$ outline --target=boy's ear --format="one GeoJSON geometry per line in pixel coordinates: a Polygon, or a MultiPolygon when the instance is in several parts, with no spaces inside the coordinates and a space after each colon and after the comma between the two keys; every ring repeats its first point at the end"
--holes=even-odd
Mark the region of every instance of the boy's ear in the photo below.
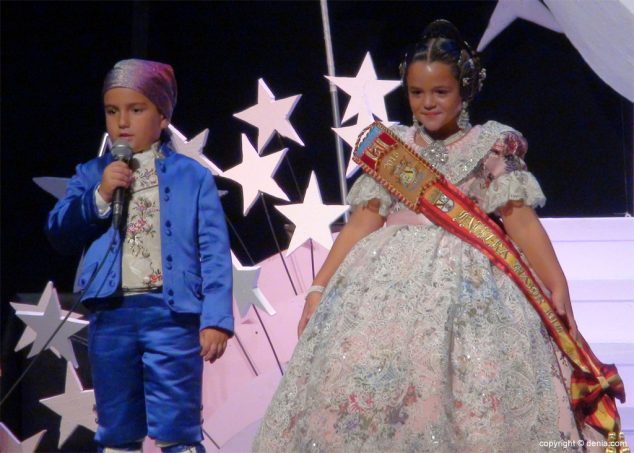
{"type": "Polygon", "coordinates": [[[161,129],[166,129],[169,125],[169,119],[163,115],[161,113],[161,120],[160,125],[161,129]]]}

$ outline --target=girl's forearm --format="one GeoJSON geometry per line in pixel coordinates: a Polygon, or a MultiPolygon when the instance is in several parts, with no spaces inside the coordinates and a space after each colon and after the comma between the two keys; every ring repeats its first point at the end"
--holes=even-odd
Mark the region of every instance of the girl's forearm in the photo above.
{"type": "Polygon", "coordinates": [[[502,210],[502,216],[507,233],[520,248],[534,271],[547,288],[552,292],[568,292],[567,282],[550,240],[540,221],[532,208],[522,205],[512,205],[502,210]]]}
{"type": "Polygon", "coordinates": [[[364,237],[382,227],[385,221],[383,217],[378,214],[378,210],[371,201],[367,206],[358,206],[350,217],[349,221],[344,227],[336,239],[324,263],[315,277],[312,285],[326,286],[353,246],[364,237]]]}

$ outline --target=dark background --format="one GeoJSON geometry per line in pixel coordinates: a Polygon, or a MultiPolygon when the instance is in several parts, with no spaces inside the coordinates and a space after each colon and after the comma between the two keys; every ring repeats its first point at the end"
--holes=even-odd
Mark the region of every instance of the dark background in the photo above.
{"type": "MultiPolygon", "coordinates": [[[[31,182],[34,176],[71,177],[75,165],[95,156],[104,127],[100,93],[103,77],[116,61],[134,56],[172,63],[179,83],[178,104],[172,121],[189,139],[208,127],[211,133],[204,153],[225,170],[241,161],[240,134],[245,132],[256,145],[258,130],[232,116],[257,102],[257,80],[262,77],[278,99],[303,94],[290,120],[306,147],[283,138],[274,138],[263,154],[288,147],[287,160],[274,176],[293,202],[301,201],[311,170],[316,170],[325,203],[340,203],[332,119],[319,2],[1,2],[2,106],[1,139],[2,166],[1,297],[2,392],[3,396],[27,363],[27,350],[12,352],[24,327],[7,303],[21,299],[35,303],[39,292],[52,280],[60,293],[71,292],[78,257],[60,256],[48,245],[42,228],[55,199],[31,182]]],[[[472,123],[494,119],[522,131],[530,143],[526,162],[539,179],[549,202],[539,213],[543,217],[576,217],[619,216],[632,209],[632,104],[611,89],[595,75],[564,35],[518,19],[488,46],[482,57],[488,73],[485,87],[472,108],[472,123]]],[[[329,4],[337,76],[355,76],[367,51],[371,52],[379,79],[397,79],[401,55],[431,20],[442,17],[453,21],[475,48],[497,3],[493,2],[368,2],[336,1],[329,4]]],[[[59,417],[39,403],[39,399],[63,393],[66,363],[48,352],[1,410],[0,419],[22,440],[48,428],[39,449],[48,452],[57,447],[59,417]]],[[[244,219],[239,185],[218,177],[217,186],[230,192],[222,199],[225,211],[247,248],[246,252],[232,232],[232,248],[246,266],[277,252],[262,204],[258,202],[244,219]]],[[[410,124],[411,116],[402,91],[396,90],[385,98],[390,120],[410,124]]],[[[283,248],[288,244],[283,217],[272,206],[282,201],[265,196],[275,233],[283,248]]],[[[63,446],[67,452],[94,448],[89,432],[80,427],[63,446]]],[[[81,365],[79,374],[85,388],[92,388],[85,347],[79,337],[74,345],[81,365]]],[[[340,93],[340,108],[343,113],[349,97],[340,93]]]]}

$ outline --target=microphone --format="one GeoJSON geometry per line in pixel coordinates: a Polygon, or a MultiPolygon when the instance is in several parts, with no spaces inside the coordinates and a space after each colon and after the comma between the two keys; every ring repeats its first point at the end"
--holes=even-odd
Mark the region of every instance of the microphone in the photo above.
{"type": "MultiPolygon", "coordinates": [[[[113,215],[112,220],[112,224],[116,231],[120,229],[124,210],[125,200],[125,187],[117,187],[114,192],[112,204],[113,215]]],[[[118,139],[113,144],[111,148],[111,153],[115,161],[121,161],[128,164],[133,154],[132,149],[129,142],[124,139],[118,139]]]]}

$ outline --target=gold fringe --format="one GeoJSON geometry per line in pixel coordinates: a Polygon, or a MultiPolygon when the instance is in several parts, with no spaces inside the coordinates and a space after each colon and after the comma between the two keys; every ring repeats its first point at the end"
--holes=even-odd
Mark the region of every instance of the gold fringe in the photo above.
{"type": "Polygon", "coordinates": [[[605,450],[605,453],[631,453],[631,450],[627,444],[624,433],[619,431],[618,436],[616,432],[609,432],[607,439],[608,445],[605,450]]]}

